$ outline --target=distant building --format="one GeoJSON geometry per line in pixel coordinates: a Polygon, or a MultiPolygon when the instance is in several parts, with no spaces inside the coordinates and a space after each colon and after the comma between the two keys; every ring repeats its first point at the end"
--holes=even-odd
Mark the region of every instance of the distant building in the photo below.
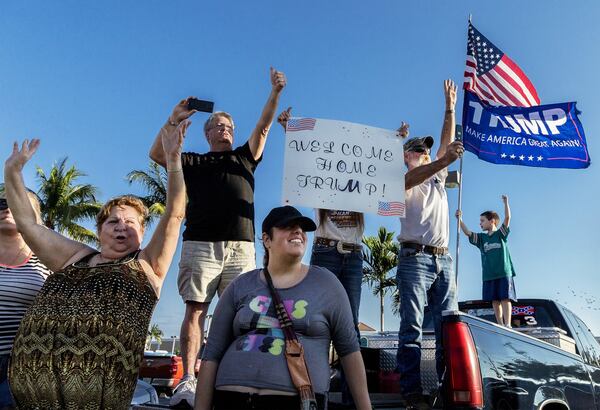
{"type": "Polygon", "coordinates": [[[377,330],[362,322],[359,322],[358,324],[358,328],[361,333],[364,332],[374,332],[377,330]]]}
{"type": "Polygon", "coordinates": [[[150,343],[147,350],[155,351],[159,350],[164,351],[175,354],[180,354],[180,342],[178,337],[172,337],[170,338],[163,338],[160,344],[154,340],[150,343]]]}

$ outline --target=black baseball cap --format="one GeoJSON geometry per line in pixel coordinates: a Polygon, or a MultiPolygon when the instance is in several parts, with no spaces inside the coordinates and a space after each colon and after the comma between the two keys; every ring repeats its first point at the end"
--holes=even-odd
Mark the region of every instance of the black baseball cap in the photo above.
{"type": "Polygon", "coordinates": [[[287,206],[276,207],[272,209],[263,221],[262,226],[262,232],[269,232],[274,227],[282,228],[297,224],[306,232],[311,232],[316,230],[316,225],[312,219],[301,214],[295,207],[287,205],[287,206]]]}
{"type": "Polygon", "coordinates": [[[425,137],[415,137],[410,139],[406,141],[403,147],[405,152],[424,152],[431,149],[434,143],[434,139],[430,135],[425,137]]]}

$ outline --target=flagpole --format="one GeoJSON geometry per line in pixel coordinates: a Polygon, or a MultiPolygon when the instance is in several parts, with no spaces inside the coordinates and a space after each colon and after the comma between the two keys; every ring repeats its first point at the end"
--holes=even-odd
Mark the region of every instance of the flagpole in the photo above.
{"type": "MultiPolygon", "coordinates": [[[[459,259],[460,231],[460,221],[462,220],[457,218],[457,230],[456,245],[456,249],[455,256],[456,254],[455,271],[455,278],[457,286],[458,286],[459,259]]],[[[458,205],[458,209],[461,213],[461,217],[462,219],[462,198],[463,176],[463,156],[461,156],[459,166],[459,176],[458,205]]]]}

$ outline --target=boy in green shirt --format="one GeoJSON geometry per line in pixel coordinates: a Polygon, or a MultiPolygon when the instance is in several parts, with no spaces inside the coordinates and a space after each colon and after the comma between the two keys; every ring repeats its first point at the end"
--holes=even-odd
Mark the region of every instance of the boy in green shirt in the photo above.
{"type": "Polygon", "coordinates": [[[509,233],[510,209],[507,195],[502,195],[505,212],[505,217],[502,225],[498,226],[500,219],[497,213],[493,211],[485,211],[480,216],[480,228],[487,233],[477,233],[471,232],[461,219],[461,211],[456,212],[462,231],[468,236],[469,242],[480,249],[482,262],[483,291],[482,300],[492,301],[497,323],[511,328],[512,301],[516,301],[516,295],[513,278],[515,273],[511,258],[506,241],[509,233]]]}

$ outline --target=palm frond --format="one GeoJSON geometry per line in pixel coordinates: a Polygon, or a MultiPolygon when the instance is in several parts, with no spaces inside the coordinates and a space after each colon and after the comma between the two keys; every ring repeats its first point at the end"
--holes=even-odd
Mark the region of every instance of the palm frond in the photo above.
{"type": "Polygon", "coordinates": [[[79,241],[91,244],[97,244],[97,237],[93,232],[81,226],[78,222],[94,218],[100,208],[100,204],[96,200],[98,189],[90,184],[76,184],[77,179],[86,175],[85,173],[73,166],[67,168],[67,157],[54,163],[48,173],[39,167],[36,168],[37,177],[39,184],[38,194],[41,204],[42,218],[46,226],[79,241]]]}
{"type": "Polygon", "coordinates": [[[363,237],[363,245],[364,243],[363,256],[364,261],[363,270],[363,282],[368,284],[374,295],[378,295],[382,297],[390,292],[396,291],[395,271],[398,261],[398,252],[399,246],[394,240],[394,232],[388,232],[385,227],[380,227],[376,236],[363,237]]]}

